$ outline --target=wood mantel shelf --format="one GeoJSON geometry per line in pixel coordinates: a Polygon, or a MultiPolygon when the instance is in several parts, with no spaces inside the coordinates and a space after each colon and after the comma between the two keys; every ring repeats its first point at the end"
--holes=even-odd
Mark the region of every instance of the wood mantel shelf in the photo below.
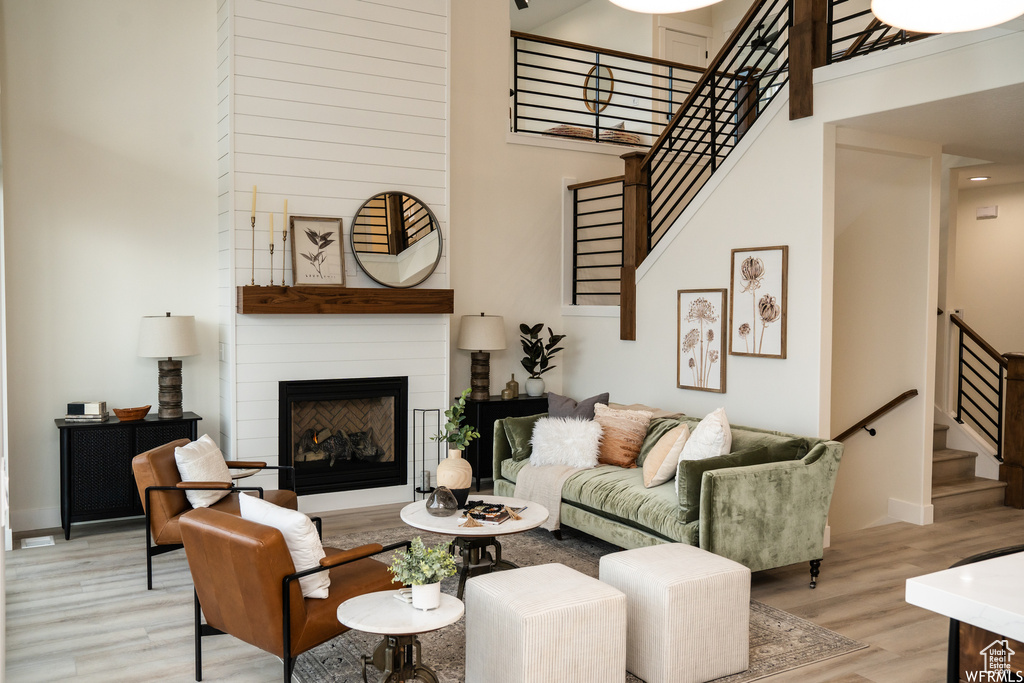
{"type": "Polygon", "coordinates": [[[237,291],[237,313],[242,314],[452,314],[454,310],[454,292],[450,289],[412,289],[350,288],[339,286],[238,286],[237,291]]]}

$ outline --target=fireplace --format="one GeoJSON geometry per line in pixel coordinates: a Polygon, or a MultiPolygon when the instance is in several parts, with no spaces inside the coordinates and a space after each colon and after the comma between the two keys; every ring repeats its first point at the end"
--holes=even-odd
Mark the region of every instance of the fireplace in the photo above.
{"type": "MultiPolygon", "coordinates": [[[[284,381],[279,383],[279,451],[281,464],[294,467],[295,491],[300,495],[402,485],[407,483],[407,440],[406,435],[408,377],[284,381]]],[[[282,488],[289,484],[287,471],[280,471],[279,480],[282,488]]]]}

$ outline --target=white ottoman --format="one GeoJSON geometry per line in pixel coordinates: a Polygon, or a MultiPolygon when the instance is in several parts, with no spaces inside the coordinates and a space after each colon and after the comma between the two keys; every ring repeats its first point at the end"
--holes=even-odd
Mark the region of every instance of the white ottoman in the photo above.
{"type": "Polygon", "coordinates": [[[470,579],[466,586],[466,683],[515,683],[565,681],[623,683],[626,666],[626,597],[618,590],[561,564],[548,564],[493,573],[470,579]]]}
{"type": "Polygon", "coordinates": [[[628,603],[627,670],[648,683],[693,683],[711,680],[747,669],[749,652],[749,608],[751,571],[745,566],[690,545],[673,543],[635,549],[606,555],[600,559],[600,580],[624,592],[628,603]]]}

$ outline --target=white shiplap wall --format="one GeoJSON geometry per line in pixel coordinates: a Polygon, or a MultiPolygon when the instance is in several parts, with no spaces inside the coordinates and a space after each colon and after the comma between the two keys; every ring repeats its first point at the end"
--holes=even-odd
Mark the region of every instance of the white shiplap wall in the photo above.
{"type": "MultiPolygon", "coordinates": [[[[448,1],[442,0],[223,0],[220,13],[222,215],[221,234],[223,289],[222,444],[233,457],[277,461],[278,381],[286,380],[408,375],[410,422],[413,408],[442,408],[448,403],[448,315],[315,316],[237,315],[234,309],[234,285],[249,284],[252,274],[251,189],[258,185],[255,272],[256,284],[270,283],[269,214],[275,212],[274,283],[281,283],[281,235],[283,201],[288,199],[290,215],[335,216],[343,218],[347,286],[375,287],[352,260],[347,232],[361,203],[382,190],[402,190],[420,198],[435,212],[447,243],[448,231],[447,97],[448,1]]],[[[301,508],[311,511],[411,500],[410,486],[302,497],[301,508]]],[[[447,247],[437,269],[423,287],[448,288],[447,247]]],[[[291,246],[287,246],[286,271],[290,285],[291,246]]],[[[263,477],[262,485],[274,486],[275,477],[263,477]]]]}

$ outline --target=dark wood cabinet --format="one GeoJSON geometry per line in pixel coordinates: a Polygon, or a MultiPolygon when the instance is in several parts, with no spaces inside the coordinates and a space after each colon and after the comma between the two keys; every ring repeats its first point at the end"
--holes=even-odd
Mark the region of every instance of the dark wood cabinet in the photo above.
{"type": "Polygon", "coordinates": [[[114,417],[103,423],[73,423],[60,419],[54,420],[60,432],[61,521],[65,539],[69,539],[72,522],[119,518],[144,514],[131,467],[131,460],[135,455],[181,438],[197,439],[197,424],[201,417],[187,411],[180,419],[160,419],[155,416],[148,416],[142,420],[123,422],[114,417]]]}
{"type": "Polygon", "coordinates": [[[471,442],[466,450],[466,457],[473,467],[478,492],[481,480],[493,478],[493,452],[494,424],[496,420],[508,417],[516,417],[532,415],[547,412],[547,393],[535,398],[521,394],[517,399],[503,399],[500,395],[492,396],[487,401],[467,400],[466,405],[467,423],[473,425],[481,434],[480,438],[471,442]]]}

